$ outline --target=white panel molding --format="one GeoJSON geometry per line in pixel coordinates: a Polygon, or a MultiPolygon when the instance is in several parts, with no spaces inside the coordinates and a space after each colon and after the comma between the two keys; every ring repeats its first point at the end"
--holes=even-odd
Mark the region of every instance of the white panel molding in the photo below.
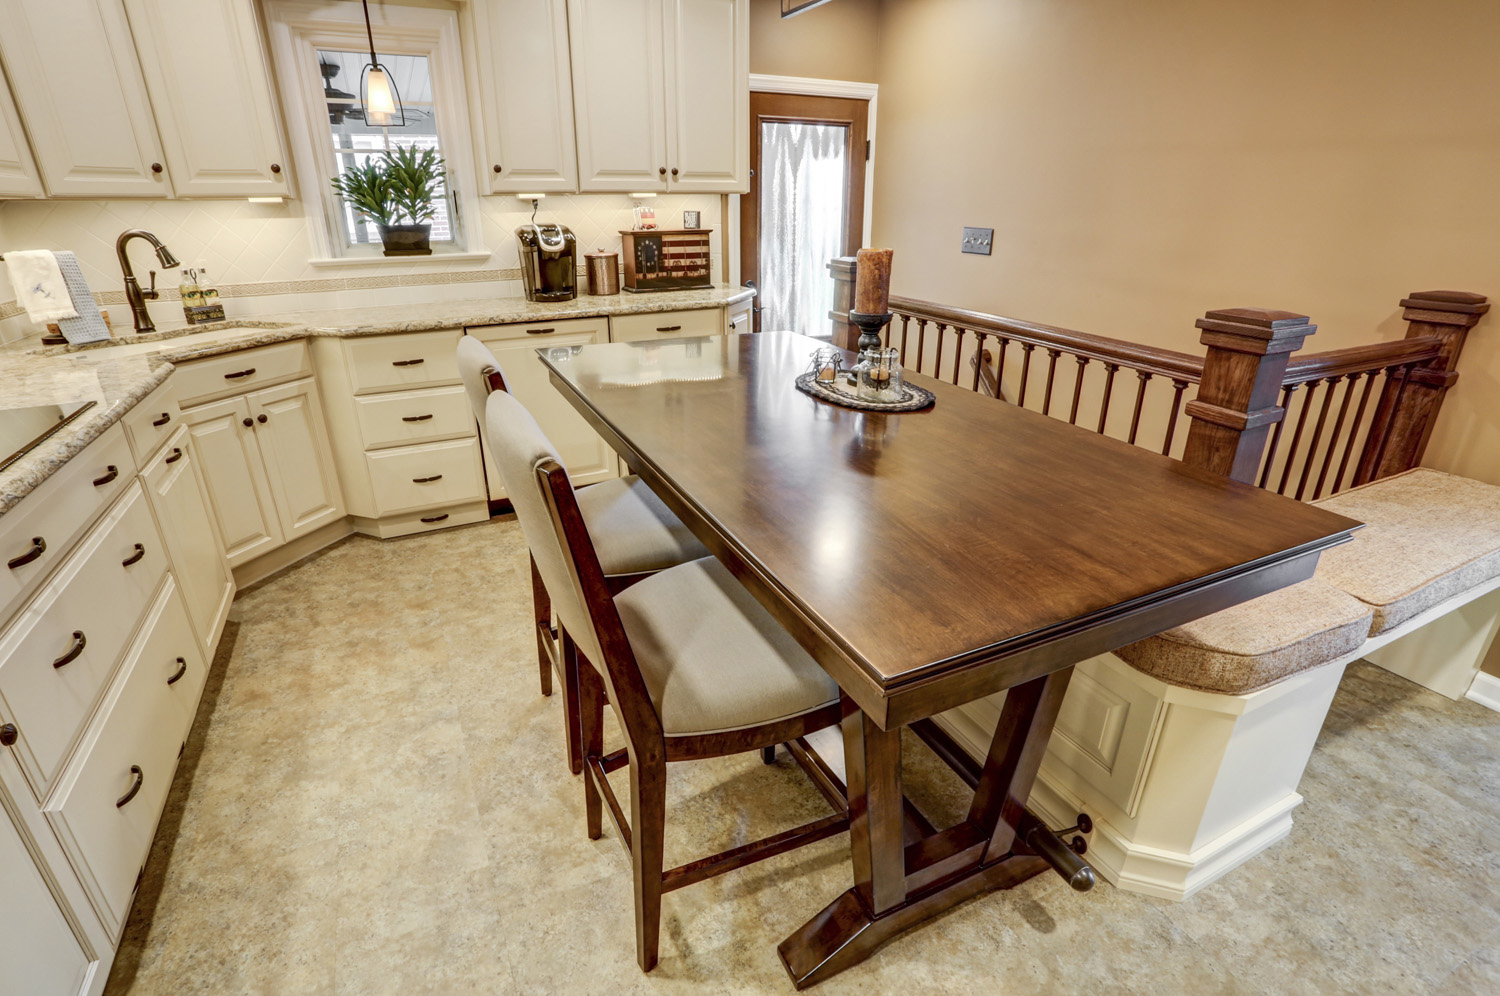
{"type": "Polygon", "coordinates": [[[1475,675],[1473,682],[1466,693],[1465,698],[1493,711],[1500,712],[1500,678],[1482,671],[1475,675]]]}

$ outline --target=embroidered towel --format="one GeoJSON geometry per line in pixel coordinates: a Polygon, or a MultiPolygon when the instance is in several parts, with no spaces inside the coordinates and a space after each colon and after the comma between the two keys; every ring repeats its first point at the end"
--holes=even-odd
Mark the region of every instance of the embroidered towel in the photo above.
{"type": "Polygon", "coordinates": [[[5,260],[18,303],[24,308],[32,322],[40,326],[50,322],[78,317],[54,254],[46,250],[13,250],[5,252],[5,260]]]}
{"type": "Polygon", "coordinates": [[[53,255],[76,313],[76,317],[59,319],[57,323],[61,332],[71,345],[107,340],[111,337],[110,331],[83,276],[74,253],[67,251],[56,251],[53,255]]]}

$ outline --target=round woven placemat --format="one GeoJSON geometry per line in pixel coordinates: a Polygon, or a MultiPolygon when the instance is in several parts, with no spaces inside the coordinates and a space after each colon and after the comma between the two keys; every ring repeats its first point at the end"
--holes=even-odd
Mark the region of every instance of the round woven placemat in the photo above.
{"type": "Polygon", "coordinates": [[[921,410],[932,406],[936,400],[933,392],[907,383],[901,385],[902,400],[894,402],[878,402],[859,399],[854,392],[855,388],[844,380],[842,376],[831,385],[817,381],[815,373],[809,372],[797,377],[795,383],[798,389],[812,396],[850,409],[883,412],[904,412],[921,410]]]}

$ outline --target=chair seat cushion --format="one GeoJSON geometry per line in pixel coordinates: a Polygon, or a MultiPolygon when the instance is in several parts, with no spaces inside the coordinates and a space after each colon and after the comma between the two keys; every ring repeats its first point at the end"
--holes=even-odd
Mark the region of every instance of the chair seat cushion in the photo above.
{"type": "Polygon", "coordinates": [[[791,718],[838,701],[838,686],[719,561],[707,557],[662,571],[618,594],[614,600],[646,685],[668,737],[712,733],[756,726],[791,718]]]}
{"type": "Polygon", "coordinates": [[[708,556],[709,552],[638,476],[630,476],[598,483],[578,490],[577,501],[605,575],[617,575],[656,571],[708,556]]]}
{"type": "Polygon", "coordinates": [[[1316,502],[1318,506],[1367,523],[1350,542],[1322,554],[1316,576],[1373,607],[1372,635],[1380,634],[1459,594],[1500,576],[1500,487],[1419,467],[1316,502]]]}
{"type": "Polygon", "coordinates": [[[1116,654],[1140,671],[1173,685],[1234,695],[1250,692],[1336,659],[1358,649],[1367,637],[1372,613],[1367,605],[1315,577],[1116,650],[1116,654]]]}

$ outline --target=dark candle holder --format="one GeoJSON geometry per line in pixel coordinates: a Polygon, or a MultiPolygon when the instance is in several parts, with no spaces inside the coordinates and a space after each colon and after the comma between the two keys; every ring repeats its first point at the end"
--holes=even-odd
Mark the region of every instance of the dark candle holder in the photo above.
{"type": "Polygon", "coordinates": [[[861,333],[857,342],[857,349],[861,352],[867,349],[872,349],[881,347],[880,331],[895,317],[889,312],[882,314],[870,314],[851,310],[848,315],[850,322],[861,329],[861,333]]]}

